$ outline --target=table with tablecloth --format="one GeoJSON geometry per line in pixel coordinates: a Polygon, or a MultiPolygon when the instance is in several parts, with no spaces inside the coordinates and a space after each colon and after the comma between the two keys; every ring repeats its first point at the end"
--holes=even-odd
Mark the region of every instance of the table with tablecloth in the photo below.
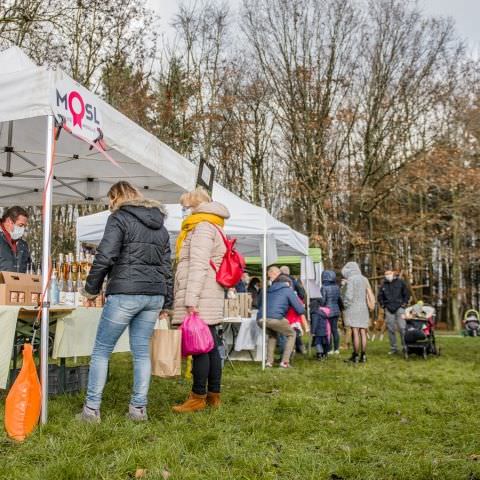
{"type": "Polygon", "coordinates": [[[262,355],[262,330],[257,323],[257,311],[253,311],[250,318],[243,318],[237,317],[224,319],[225,331],[225,337],[226,343],[232,348],[229,348],[229,358],[232,360],[250,360],[261,361],[262,355]]]}
{"type": "MultiPolygon", "coordinates": [[[[102,308],[88,308],[82,307],[72,308],[56,306],[50,310],[50,333],[54,338],[53,351],[52,355],[53,359],[59,359],[88,356],[92,353],[102,308]]],[[[7,388],[13,349],[15,344],[16,332],[20,329],[30,328],[28,323],[33,323],[38,311],[31,307],[9,306],[1,305],[0,310],[0,389],[7,388]]],[[[128,332],[128,327],[118,341],[114,353],[130,351],[128,332]]]]}
{"type": "MultiPolygon", "coordinates": [[[[97,330],[102,310],[101,308],[92,308],[78,307],[70,313],[57,320],[53,350],[52,356],[54,359],[75,357],[90,356],[93,350],[97,330]]],[[[114,350],[114,353],[130,351],[128,327],[118,341],[114,350]]]]}
{"type": "Polygon", "coordinates": [[[0,389],[5,389],[7,385],[8,381],[12,351],[15,339],[15,334],[20,307],[14,306],[1,306],[0,309],[0,389]]]}

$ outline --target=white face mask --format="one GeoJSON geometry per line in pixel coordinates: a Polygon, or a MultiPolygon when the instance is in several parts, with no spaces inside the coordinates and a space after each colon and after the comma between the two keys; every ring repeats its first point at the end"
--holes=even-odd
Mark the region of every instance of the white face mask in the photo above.
{"type": "Polygon", "coordinates": [[[25,231],[25,227],[21,227],[15,224],[13,230],[11,234],[11,238],[14,240],[18,240],[19,239],[24,235],[25,231]]]}
{"type": "Polygon", "coordinates": [[[386,275],[385,277],[388,282],[392,282],[394,278],[394,276],[392,275],[386,275]]]}
{"type": "Polygon", "coordinates": [[[184,207],[186,206],[182,207],[182,218],[186,218],[191,215],[192,211],[193,210],[189,207],[184,207]]]}

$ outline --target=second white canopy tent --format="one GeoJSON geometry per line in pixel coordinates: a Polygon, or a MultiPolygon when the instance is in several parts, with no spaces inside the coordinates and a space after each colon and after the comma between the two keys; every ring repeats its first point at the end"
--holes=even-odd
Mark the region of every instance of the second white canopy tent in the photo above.
{"type": "MultiPolygon", "coordinates": [[[[245,256],[263,256],[263,244],[266,236],[266,265],[274,264],[278,256],[289,255],[308,256],[308,238],[304,235],[297,232],[287,225],[277,220],[264,208],[253,205],[241,199],[218,184],[215,183],[212,196],[214,200],[224,204],[229,209],[231,216],[224,227],[227,235],[237,238],[237,248],[245,256]]],[[[98,244],[102,238],[107,220],[110,214],[109,210],[77,219],[77,242],[98,244]]],[[[181,228],[182,218],[182,210],[179,204],[165,204],[167,210],[166,227],[171,235],[173,248],[175,240],[181,228]]]]}

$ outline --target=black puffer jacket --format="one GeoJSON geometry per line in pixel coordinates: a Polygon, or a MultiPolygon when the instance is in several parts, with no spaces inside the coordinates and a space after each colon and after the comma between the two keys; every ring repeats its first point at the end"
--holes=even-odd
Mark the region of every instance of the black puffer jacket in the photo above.
{"type": "Polygon", "coordinates": [[[164,225],[165,214],[161,209],[161,204],[152,201],[144,200],[142,201],[122,203],[110,216],[107,222],[103,238],[97,250],[94,262],[86,282],[85,290],[88,296],[95,296],[100,292],[104,279],[108,276],[106,295],[117,294],[140,295],[165,295],[164,309],[172,308],[173,301],[173,280],[171,260],[170,237],[164,225]]]}
{"type": "Polygon", "coordinates": [[[401,278],[395,277],[392,282],[384,281],[378,294],[378,300],[382,308],[387,309],[389,312],[394,313],[400,308],[405,308],[409,302],[410,296],[406,283],[401,278]]]}
{"type": "Polygon", "coordinates": [[[26,273],[28,266],[32,263],[28,245],[23,239],[19,239],[16,244],[17,248],[16,254],[14,254],[1,228],[0,229],[0,271],[6,271],[20,273],[26,273]]]}

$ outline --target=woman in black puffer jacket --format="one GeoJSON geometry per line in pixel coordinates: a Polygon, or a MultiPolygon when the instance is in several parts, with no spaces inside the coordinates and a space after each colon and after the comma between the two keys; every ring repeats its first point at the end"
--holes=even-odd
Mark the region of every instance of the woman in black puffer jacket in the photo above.
{"type": "Polygon", "coordinates": [[[129,407],[129,417],[134,420],[147,420],[146,407],[151,371],[149,342],[156,320],[161,310],[171,308],[173,300],[173,282],[169,234],[164,225],[165,214],[160,204],[147,200],[127,182],[120,182],[112,186],[108,194],[112,214],[108,220],[103,238],[98,248],[94,263],[87,279],[84,293],[90,304],[100,292],[105,278],[107,277],[106,302],[98,328],[95,344],[91,359],[86,401],[82,413],[78,416],[83,421],[100,422],[100,406],[107,375],[109,358],[119,337],[129,326],[130,344],[134,366],[134,380],[133,391],[129,407]]]}

